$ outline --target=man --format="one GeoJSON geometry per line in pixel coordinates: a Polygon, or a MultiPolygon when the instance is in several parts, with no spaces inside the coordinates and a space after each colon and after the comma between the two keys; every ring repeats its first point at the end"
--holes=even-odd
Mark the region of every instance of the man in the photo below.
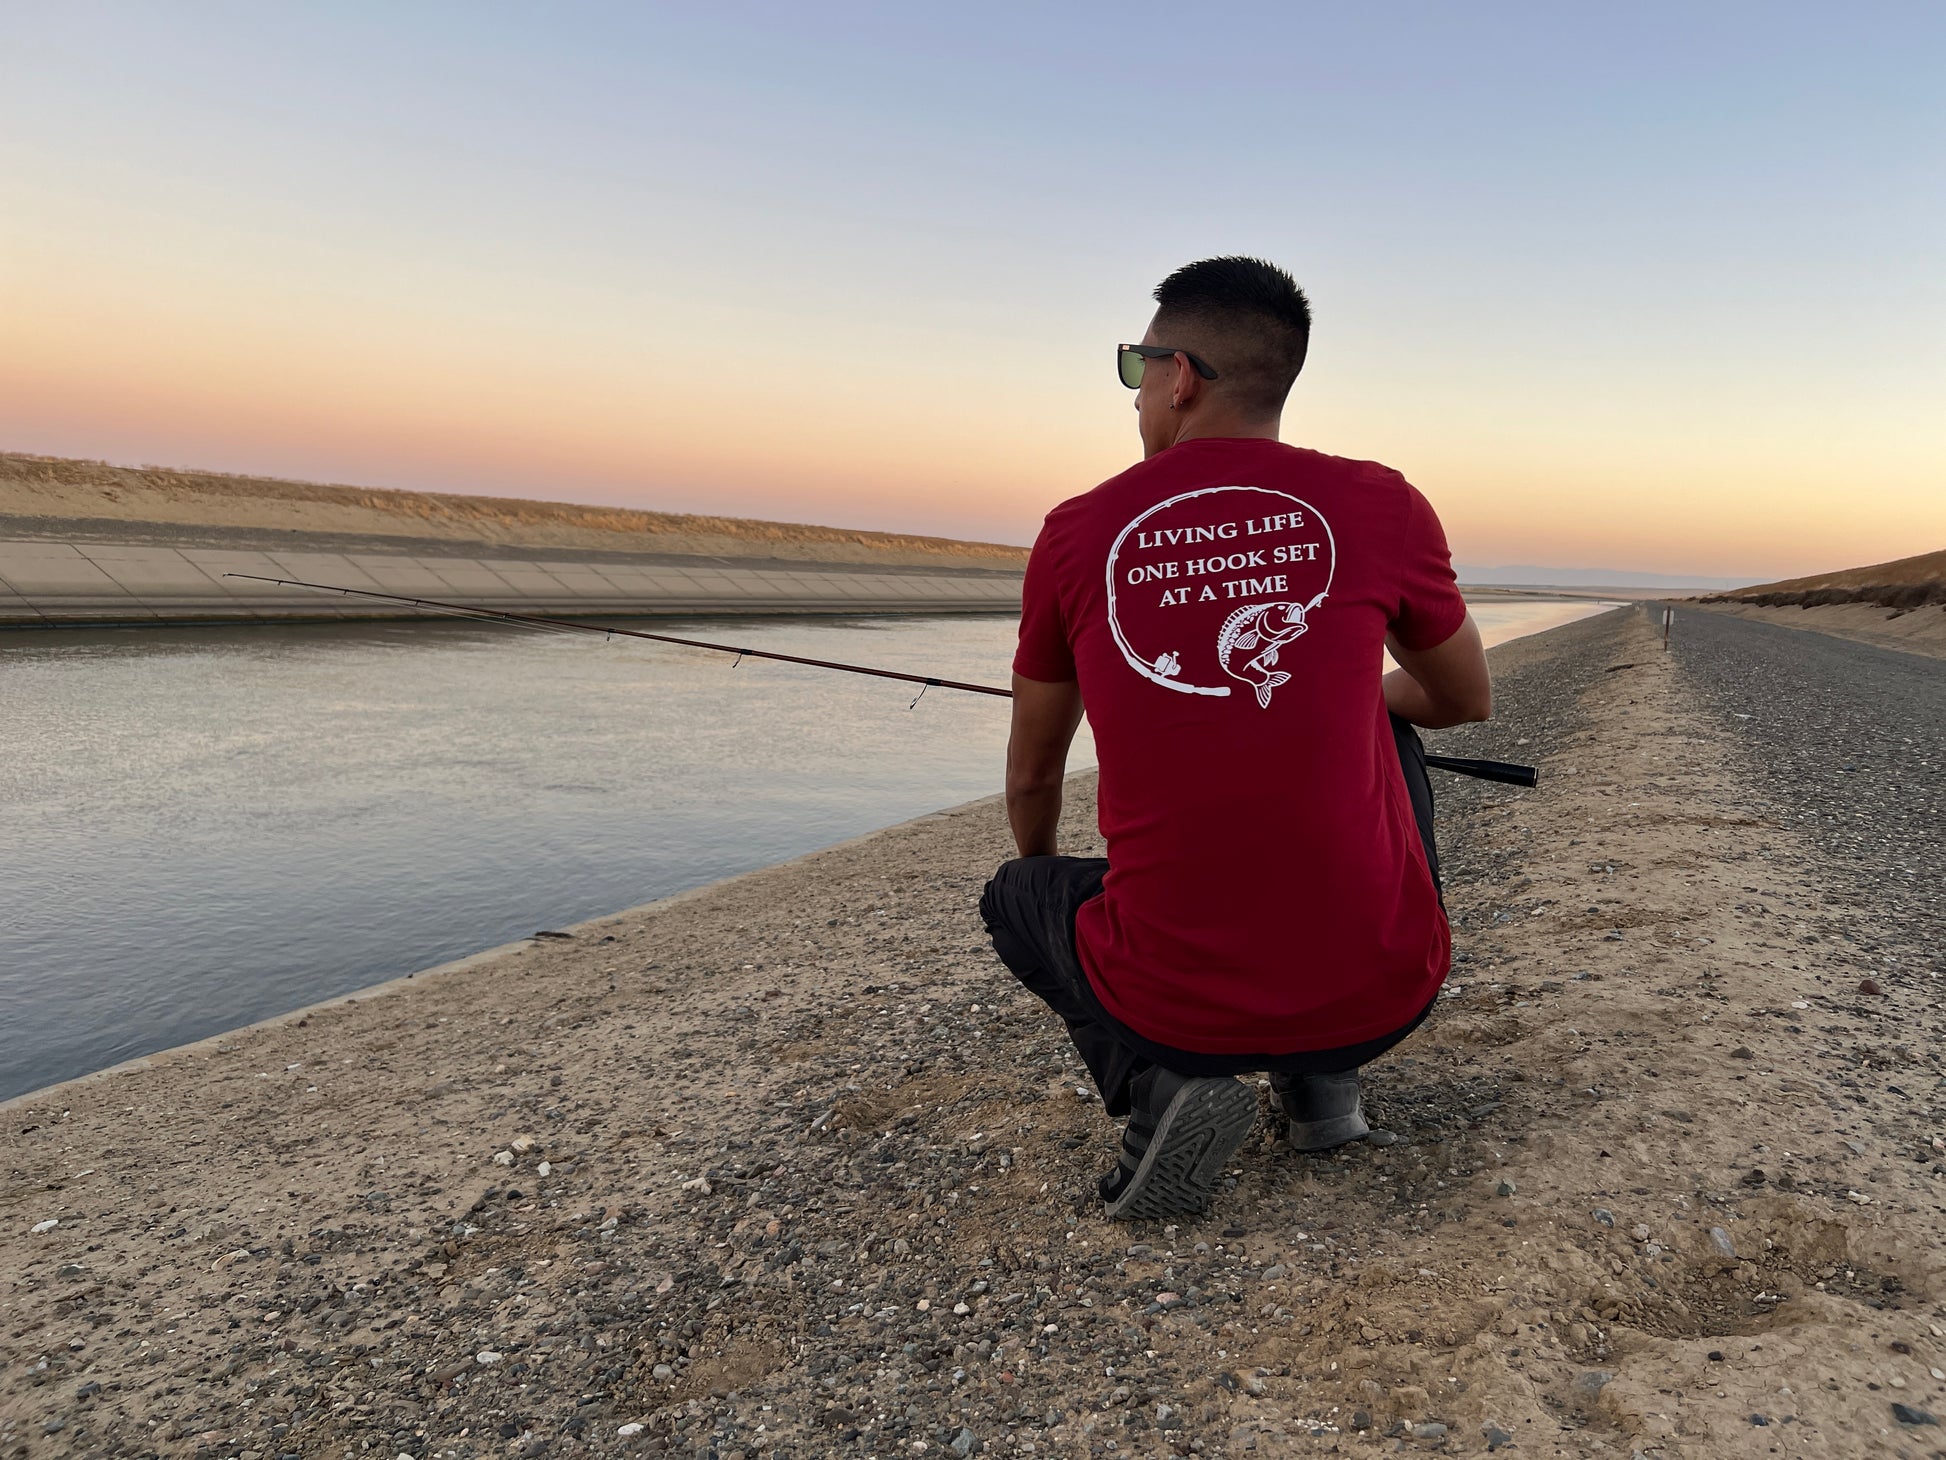
{"type": "Polygon", "coordinates": [[[1021,858],[1001,866],[982,898],[982,914],[1000,959],[1064,1020],[1111,1116],[1127,1116],[1119,1162],[1099,1185],[1110,1218],[1198,1212],[1255,1118],[1255,1096],[1235,1075],[1266,1070],[1293,1147],[1314,1151],[1365,1137],[1357,1068],[1405,1037],[1426,1016],[1449,966],[1449,935],[1437,887],[1422,749],[1407,723],[1435,727],[1488,718],[1491,694],[1481,639],[1456,588],[1442,527],[1426,500],[1394,470],[1278,444],[1280,412],[1308,350],[1310,307],[1290,275],[1261,260],[1225,256],[1192,264],[1163,280],[1143,343],[1118,347],[1122,382],[1134,389],[1145,461],[1049,513],[1027,567],[1007,765],[1007,811],[1021,858]],[[1055,842],[1066,756],[1085,704],[1097,745],[1103,860],[1060,857],[1055,842]],[[1382,675],[1385,648],[1401,667],[1382,675]]]}

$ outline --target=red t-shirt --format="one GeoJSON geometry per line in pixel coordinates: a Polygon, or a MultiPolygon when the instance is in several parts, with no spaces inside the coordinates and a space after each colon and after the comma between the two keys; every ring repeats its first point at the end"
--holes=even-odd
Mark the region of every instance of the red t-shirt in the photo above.
{"type": "Polygon", "coordinates": [[[1028,565],[1015,672],[1042,682],[1078,680],[1099,755],[1099,822],[1110,864],[1102,896],[1082,906],[1075,933],[1081,962],[1105,1009],[1137,1034],[1162,1045],[1205,1053],[1283,1053],[1356,1044],[1400,1028],[1432,998],[1449,966],[1449,933],[1419,840],[1381,694],[1382,651],[1388,630],[1408,649],[1435,647],[1459,628],[1465,614],[1439,521],[1422,495],[1392,469],[1256,439],[1196,439],[1174,446],[1049,513],[1028,565]]]}

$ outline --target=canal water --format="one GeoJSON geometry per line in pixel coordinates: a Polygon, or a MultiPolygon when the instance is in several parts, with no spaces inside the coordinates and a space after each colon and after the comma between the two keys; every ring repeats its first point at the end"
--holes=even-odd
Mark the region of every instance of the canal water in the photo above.
{"type": "MultiPolygon", "coordinates": [[[[391,624],[11,633],[0,636],[0,1098],[237,1026],[548,928],[628,907],[998,790],[1007,723],[1005,701],[932,689],[918,703],[897,683],[658,646],[442,620],[391,624]]],[[[1009,617],[687,621],[666,631],[978,682],[1005,684],[1015,626],[1009,617]]],[[[1491,643],[1600,611],[1590,604],[1487,602],[1474,607],[1491,643]]],[[[1084,726],[1074,764],[1093,763],[1084,726]]]]}

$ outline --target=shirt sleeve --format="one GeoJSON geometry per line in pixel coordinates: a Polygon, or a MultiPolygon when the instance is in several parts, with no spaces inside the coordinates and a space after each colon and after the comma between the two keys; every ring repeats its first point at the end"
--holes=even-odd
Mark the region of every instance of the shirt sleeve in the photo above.
{"type": "Polygon", "coordinates": [[[1028,679],[1052,683],[1072,681],[1077,678],[1071,643],[1058,592],[1058,574],[1050,539],[1051,529],[1045,523],[1030,555],[1024,579],[1018,644],[1013,663],[1014,672],[1028,679]]]}
{"type": "Polygon", "coordinates": [[[1440,645],[1461,627],[1468,609],[1458,589],[1445,533],[1431,505],[1418,490],[1406,484],[1407,501],[1400,553],[1397,606],[1389,628],[1401,646],[1409,650],[1426,650],[1440,645]]]}

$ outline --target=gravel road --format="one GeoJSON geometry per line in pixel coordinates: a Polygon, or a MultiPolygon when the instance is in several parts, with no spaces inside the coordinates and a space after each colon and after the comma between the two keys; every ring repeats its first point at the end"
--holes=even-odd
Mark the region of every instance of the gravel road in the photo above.
{"type": "Polygon", "coordinates": [[[1679,609],[1669,651],[1702,705],[1721,715],[1743,752],[1748,783],[1770,795],[1770,817],[1804,833],[1889,935],[1904,947],[1875,950],[1888,965],[1946,971],[1946,748],[1946,660],[1697,610],[1679,609]]]}

